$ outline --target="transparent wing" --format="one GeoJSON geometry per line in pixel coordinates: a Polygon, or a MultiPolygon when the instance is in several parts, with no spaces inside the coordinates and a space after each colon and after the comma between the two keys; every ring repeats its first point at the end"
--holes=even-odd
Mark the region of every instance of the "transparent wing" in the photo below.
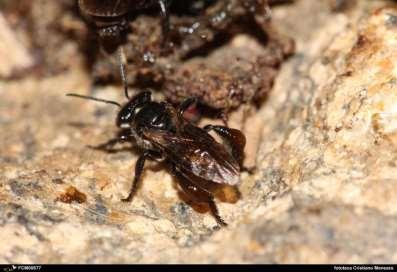
{"type": "Polygon", "coordinates": [[[189,124],[183,126],[183,129],[179,136],[173,133],[165,131],[144,130],[144,134],[146,138],[163,151],[167,158],[174,163],[177,168],[181,171],[186,171],[205,180],[221,184],[236,185],[239,181],[239,164],[227,151],[224,146],[215,141],[215,139],[204,130],[189,124]]]}

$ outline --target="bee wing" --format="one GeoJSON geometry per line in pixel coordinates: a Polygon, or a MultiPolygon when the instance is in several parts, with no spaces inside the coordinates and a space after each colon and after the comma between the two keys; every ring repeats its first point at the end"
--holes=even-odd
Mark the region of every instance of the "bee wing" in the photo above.
{"type": "Polygon", "coordinates": [[[143,132],[146,138],[163,151],[168,159],[172,161],[181,171],[186,171],[205,180],[221,184],[236,185],[239,181],[239,164],[226,150],[224,146],[216,142],[214,138],[202,129],[189,124],[184,126],[183,131],[180,135],[165,131],[153,130],[146,130],[143,132]]]}
{"type": "Polygon", "coordinates": [[[100,0],[102,1],[94,0],[79,0],[79,5],[82,10],[87,14],[92,16],[107,17],[111,17],[120,16],[128,12],[128,9],[130,4],[128,0],[100,0]]]}

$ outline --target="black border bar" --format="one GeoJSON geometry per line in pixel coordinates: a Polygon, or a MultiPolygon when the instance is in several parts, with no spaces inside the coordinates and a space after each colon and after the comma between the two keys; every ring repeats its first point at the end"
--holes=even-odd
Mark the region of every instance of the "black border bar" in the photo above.
{"type": "Polygon", "coordinates": [[[357,271],[361,272],[366,271],[377,271],[381,272],[386,271],[397,271],[397,264],[371,264],[367,265],[363,264],[354,264],[310,265],[242,265],[238,264],[218,265],[69,265],[71,264],[61,265],[35,264],[4,264],[0,266],[0,272],[24,272],[31,271],[35,272],[54,271],[71,271],[75,272],[82,271],[96,271],[100,272],[105,271],[126,271],[130,272],[157,271],[173,271],[171,272],[182,271],[187,272],[202,271],[208,272],[211,271],[236,271],[240,272],[253,271],[287,271],[296,270],[308,272],[313,271],[317,272],[326,271],[357,271]]]}

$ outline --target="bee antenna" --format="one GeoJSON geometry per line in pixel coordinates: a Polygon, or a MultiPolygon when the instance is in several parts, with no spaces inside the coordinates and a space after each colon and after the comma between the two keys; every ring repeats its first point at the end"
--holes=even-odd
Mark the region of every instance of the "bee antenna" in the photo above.
{"type": "Polygon", "coordinates": [[[120,45],[118,54],[120,67],[120,72],[121,78],[124,88],[125,95],[127,99],[130,99],[128,89],[128,84],[126,76],[126,69],[125,67],[126,59],[124,51],[123,46],[120,45]]]}
{"type": "Polygon", "coordinates": [[[93,97],[78,94],[70,93],[69,93],[65,95],[68,96],[75,97],[79,98],[101,102],[109,104],[115,105],[121,108],[121,105],[118,103],[114,101],[107,100],[93,97]]]}

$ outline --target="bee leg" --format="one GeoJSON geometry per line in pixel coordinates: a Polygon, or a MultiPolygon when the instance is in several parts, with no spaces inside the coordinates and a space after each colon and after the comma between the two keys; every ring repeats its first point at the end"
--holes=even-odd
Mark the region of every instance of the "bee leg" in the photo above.
{"type": "Polygon", "coordinates": [[[109,150],[115,145],[120,142],[120,139],[118,138],[113,138],[104,143],[94,146],[89,145],[88,147],[92,149],[99,150],[103,150],[107,151],[109,150]]]}
{"type": "Polygon", "coordinates": [[[211,192],[204,189],[198,186],[193,183],[186,177],[178,171],[174,169],[173,174],[177,177],[178,181],[179,184],[183,191],[196,202],[200,203],[204,203],[203,202],[208,204],[211,212],[214,217],[219,225],[222,226],[227,226],[227,223],[222,219],[220,215],[213,196],[211,192]]]}
{"type": "Polygon", "coordinates": [[[214,201],[213,197],[208,203],[208,204],[210,208],[211,212],[215,218],[217,222],[220,226],[227,226],[228,224],[220,217],[218,209],[215,202],[214,201]]]}
{"type": "Polygon", "coordinates": [[[160,11],[162,18],[162,26],[163,40],[163,44],[166,45],[166,42],[167,44],[170,28],[170,22],[168,9],[167,4],[167,0],[158,0],[159,8],[160,6],[160,11]]]}
{"type": "Polygon", "coordinates": [[[112,148],[118,143],[122,143],[126,141],[130,138],[130,131],[124,130],[122,130],[118,135],[116,138],[113,138],[102,144],[94,146],[87,146],[90,148],[97,150],[111,151],[112,148]]]}
{"type": "Polygon", "coordinates": [[[198,103],[199,99],[198,97],[191,97],[186,99],[181,103],[180,104],[178,108],[177,115],[178,120],[183,123],[182,120],[186,120],[190,122],[194,123],[198,122],[201,116],[197,113],[199,112],[195,112],[195,109],[187,115],[185,113],[189,108],[198,103]]]}
{"type": "Polygon", "coordinates": [[[226,112],[224,111],[221,112],[219,117],[220,117],[224,125],[225,126],[227,127],[228,126],[228,122],[229,118],[226,112]]]}
{"type": "Polygon", "coordinates": [[[144,166],[146,159],[150,156],[150,152],[149,151],[145,151],[138,159],[135,165],[135,174],[134,178],[128,197],[124,199],[122,199],[123,202],[127,202],[131,201],[137,190],[139,182],[143,172],[144,166]]]}
{"type": "Polygon", "coordinates": [[[198,102],[198,97],[192,97],[185,99],[179,106],[178,112],[180,116],[183,116],[184,112],[190,107],[198,102]]]}
{"type": "Polygon", "coordinates": [[[233,157],[234,157],[243,169],[242,164],[244,157],[244,148],[246,143],[246,139],[244,135],[240,130],[229,128],[224,126],[212,125],[208,125],[203,128],[208,132],[212,130],[213,130],[224,139],[231,149],[231,153],[233,157]]]}

